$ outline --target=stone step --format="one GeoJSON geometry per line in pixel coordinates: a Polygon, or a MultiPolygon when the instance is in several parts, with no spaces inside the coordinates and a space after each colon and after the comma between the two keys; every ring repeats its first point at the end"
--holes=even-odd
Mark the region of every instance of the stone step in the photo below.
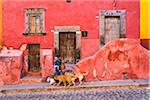
{"type": "Polygon", "coordinates": [[[40,77],[36,76],[31,76],[33,77],[29,76],[25,76],[27,77],[23,77],[20,81],[20,83],[24,83],[22,84],[28,83],[26,84],[33,83],[37,83],[42,82],[42,77],[38,76],[40,77]]]}
{"type": "Polygon", "coordinates": [[[41,72],[25,72],[25,76],[28,76],[26,77],[31,76],[32,77],[33,76],[37,76],[37,77],[41,76],[41,72]]]}

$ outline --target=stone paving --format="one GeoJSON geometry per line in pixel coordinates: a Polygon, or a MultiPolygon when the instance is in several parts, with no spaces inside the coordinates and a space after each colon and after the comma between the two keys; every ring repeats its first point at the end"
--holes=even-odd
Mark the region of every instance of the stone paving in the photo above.
{"type": "Polygon", "coordinates": [[[0,95],[0,100],[149,100],[150,98],[150,89],[144,88],[135,88],[129,89],[130,88],[126,89],[114,89],[98,90],[100,89],[92,90],[68,90],[57,92],[44,92],[30,93],[26,93],[10,94],[6,94],[0,95]]]}

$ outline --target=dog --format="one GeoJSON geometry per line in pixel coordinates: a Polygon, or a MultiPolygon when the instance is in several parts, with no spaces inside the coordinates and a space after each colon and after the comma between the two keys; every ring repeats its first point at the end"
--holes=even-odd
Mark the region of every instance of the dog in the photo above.
{"type": "Polygon", "coordinates": [[[70,87],[73,83],[74,87],[76,85],[75,82],[76,79],[79,79],[79,85],[83,84],[82,83],[82,81],[85,75],[86,76],[88,74],[88,70],[86,73],[76,72],[67,72],[63,75],[54,76],[54,80],[58,80],[60,82],[56,85],[59,86],[60,86],[60,85],[62,82],[65,87],[66,87],[68,82],[69,86],[70,87]]]}
{"type": "Polygon", "coordinates": [[[62,82],[65,87],[66,87],[68,82],[69,86],[69,88],[72,84],[72,80],[73,82],[72,77],[74,77],[69,75],[69,74],[66,74],[62,75],[54,76],[54,80],[58,80],[60,82],[56,85],[59,86],[60,86],[60,85],[62,82]]]}
{"type": "Polygon", "coordinates": [[[46,82],[50,83],[50,85],[52,85],[57,82],[53,79],[54,78],[48,77],[46,80],[46,82]]]}
{"type": "Polygon", "coordinates": [[[66,81],[64,77],[64,75],[56,75],[55,77],[54,75],[54,80],[58,80],[60,82],[56,85],[59,86],[62,82],[65,87],[66,85],[66,81]]]}
{"type": "Polygon", "coordinates": [[[83,81],[84,76],[88,75],[88,71],[85,73],[77,72],[73,74],[75,74],[72,80],[74,81],[73,84],[77,78],[78,80],[79,78],[79,85],[83,84],[82,83],[82,79],[83,81]]]}
{"type": "Polygon", "coordinates": [[[64,74],[71,77],[70,81],[71,79],[71,84],[72,82],[75,87],[75,80],[78,79],[79,79],[79,85],[83,84],[82,83],[82,81],[85,75],[86,76],[88,74],[88,70],[86,73],[76,72],[67,72],[64,74]]]}

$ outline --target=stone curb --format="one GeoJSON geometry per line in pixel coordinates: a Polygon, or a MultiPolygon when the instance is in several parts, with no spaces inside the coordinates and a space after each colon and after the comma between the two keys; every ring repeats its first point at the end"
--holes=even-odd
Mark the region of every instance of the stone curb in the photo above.
{"type": "Polygon", "coordinates": [[[73,87],[75,86],[67,87],[60,86],[58,87],[54,86],[39,88],[24,89],[4,89],[0,90],[0,94],[9,94],[22,93],[26,93],[41,92],[61,92],[67,90],[99,90],[99,89],[103,90],[110,89],[125,88],[140,88],[145,87],[149,88],[150,86],[150,84],[136,84],[132,85],[134,84],[131,84],[127,85],[120,85],[106,86],[77,86],[73,87]]]}

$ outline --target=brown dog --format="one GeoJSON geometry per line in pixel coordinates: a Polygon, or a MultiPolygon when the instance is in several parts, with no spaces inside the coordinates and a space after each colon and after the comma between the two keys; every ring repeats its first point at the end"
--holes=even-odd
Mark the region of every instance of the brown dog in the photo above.
{"type": "Polygon", "coordinates": [[[75,85],[75,80],[78,79],[79,79],[79,85],[83,84],[82,83],[82,81],[85,75],[86,76],[88,74],[88,70],[87,72],[83,74],[84,73],[78,72],[66,72],[65,75],[66,75],[70,77],[71,77],[71,81],[70,79],[71,83],[73,83],[74,87],[75,85]]]}
{"type": "Polygon", "coordinates": [[[54,79],[59,81],[58,85],[57,83],[58,87],[62,82],[64,86],[66,86],[68,82],[69,86],[71,86],[73,80],[72,79],[73,75],[72,77],[73,73],[72,75],[68,74],[63,74],[65,75],[54,76],[54,79]]]}
{"type": "Polygon", "coordinates": [[[83,74],[84,73],[78,72],[76,72],[72,80],[74,81],[73,84],[77,78],[78,80],[79,78],[79,85],[83,84],[82,83],[82,81],[85,75],[86,76],[88,74],[88,70],[87,72],[83,74]]]}
{"type": "Polygon", "coordinates": [[[58,87],[63,81],[63,85],[66,86],[66,81],[64,75],[60,75],[58,76],[54,76],[54,79],[59,81],[58,85],[57,83],[58,87]]]}

